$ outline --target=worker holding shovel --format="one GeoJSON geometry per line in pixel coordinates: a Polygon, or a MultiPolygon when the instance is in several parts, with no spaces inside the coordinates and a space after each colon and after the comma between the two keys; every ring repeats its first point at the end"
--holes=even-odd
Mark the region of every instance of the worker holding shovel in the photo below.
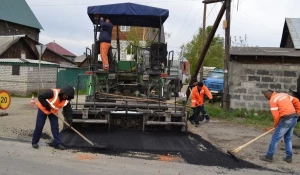
{"type": "Polygon", "coordinates": [[[271,90],[263,91],[263,93],[268,100],[269,100],[271,112],[273,116],[274,122],[274,127],[276,128],[274,132],[267,152],[265,156],[260,156],[260,159],[264,161],[273,162],[273,156],[275,152],[278,143],[282,137],[284,137],[286,156],[283,160],[291,164],[293,155],[292,148],[292,137],[294,128],[297,122],[297,116],[300,112],[300,103],[298,99],[285,93],[277,93],[271,90]]]}
{"type": "Polygon", "coordinates": [[[39,147],[38,143],[40,139],[45,122],[48,115],[49,121],[50,119],[51,130],[54,140],[53,144],[54,148],[64,150],[65,148],[61,143],[59,135],[59,129],[58,118],[55,116],[58,114],[58,110],[63,107],[63,113],[67,120],[72,118],[72,109],[70,104],[70,100],[74,98],[74,88],[70,86],[66,86],[61,89],[49,89],[45,91],[38,96],[38,103],[37,101],[38,108],[36,124],[32,140],[32,146],[33,148],[38,149],[39,147]]]}

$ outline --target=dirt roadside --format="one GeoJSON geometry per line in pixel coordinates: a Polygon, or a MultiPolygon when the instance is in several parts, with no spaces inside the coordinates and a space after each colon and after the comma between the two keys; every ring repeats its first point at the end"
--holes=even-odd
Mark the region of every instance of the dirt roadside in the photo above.
{"type": "MultiPolygon", "coordinates": [[[[198,129],[189,124],[189,129],[190,131],[199,135],[225,152],[229,149],[232,149],[245,143],[256,137],[264,132],[264,128],[247,127],[227,122],[214,120],[212,115],[212,120],[208,123],[202,123],[198,129]]],[[[10,107],[5,111],[10,115],[0,117],[0,137],[5,138],[12,138],[26,140],[30,141],[35,124],[37,109],[30,104],[30,98],[19,98],[13,97],[10,107]]],[[[269,134],[240,151],[237,155],[240,158],[258,165],[273,169],[297,172],[300,172],[300,157],[298,153],[300,148],[300,138],[294,136],[293,140],[294,150],[293,164],[289,164],[282,161],[282,157],[284,157],[284,143],[281,141],[278,146],[274,159],[275,159],[275,163],[267,163],[259,160],[258,156],[265,154],[272,134],[269,134]]],[[[43,139],[40,141],[49,141],[49,136],[52,137],[49,121],[47,119],[44,129],[43,139]]],[[[83,100],[85,96],[80,96],[79,101],[83,100]]],[[[62,122],[60,122],[60,128],[62,128],[62,122]]]]}
{"type": "MultiPolygon", "coordinates": [[[[201,123],[199,128],[194,127],[194,126],[189,124],[189,129],[190,131],[199,135],[206,140],[210,142],[214,145],[220,149],[225,152],[240,146],[246,143],[265,132],[264,128],[254,127],[249,127],[243,126],[233,123],[215,120],[214,121],[213,116],[209,123],[201,123]]],[[[236,154],[236,157],[267,168],[287,171],[291,170],[294,172],[300,172],[300,138],[293,136],[293,152],[294,154],[293,159],[293,163],[289,164],[283,161],[282,158],[285,157],[284,144],[283,138],[278,145],[276,152],[274,156],[274,162],[270,163],[259,160],[259,155],[265,155],[269,145],[272,134],[269,134],[256,141],[244,148],[236,154]]]]}

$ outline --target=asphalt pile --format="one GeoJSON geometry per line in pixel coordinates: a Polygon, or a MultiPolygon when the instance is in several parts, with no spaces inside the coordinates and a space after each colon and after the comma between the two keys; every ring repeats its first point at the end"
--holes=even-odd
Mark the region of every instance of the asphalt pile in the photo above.
{"type": "Polygon", "coordinates": [[[92,147],[81,138],[77,134],[70,130],[65,130],[61,132],[61,138],[62,142],[66,147],[88,152],[96,152],[109,155],[121,155],[127,152],[139,152],[145,154],[150,153],[148,154],[170,155],[179,156],[184,159],[186,163],[207,166],[217,166],[232,169],[240,169],[244,168],[259,169],[265,169],[262,167],[243,160],[236,161],[227,154],[221,151],[209,142],[205,140],[198,135],[191,133],[169,132],[145,133],[138,131],[126,131],[98,132],[94,132],[81,130],[80,132],[90,140],[97,144],[109,144],[113,146],[109,149],[103,150],[97,150],[92,147]]]}
{"type": "MultiPolygon", "coordinates": [[[[18,139],[25,139],[32,138],[34,130],[32,129],[23,129],[12,127],[8,127],[2,126],[2,131],[10,133],[17,136],[18,139]]],[[[49,136],[51,135],[45,132],[42,132],[41,138],[44,139],[50,139],[53,137],[49,136]]]]}

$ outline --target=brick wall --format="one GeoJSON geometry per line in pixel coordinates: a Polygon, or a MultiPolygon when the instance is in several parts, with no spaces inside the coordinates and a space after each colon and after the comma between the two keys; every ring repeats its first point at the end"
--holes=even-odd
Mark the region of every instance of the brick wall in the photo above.
{"type": "Polygon", "coordinates": [[[234,109],[239,108],[253,109],[260,110],[265,110],[269,109],[269,102],[262,93],[262,90],[270,89],[281,92],[288,92],[289,88],[296,91],[297,81],[300,74],[300,64],[295,64],[291,65],[285,64],[245,64],[235,61],[230,62],[229,83],[229,92],[231,97],[230,100],[230,107],[234,109]]]}
{"type": "MultiPolygon", "coordinates": [[[[6,90],[11,94],[19,95],[23,96],[32,94],[32,92],[38,92],[38,84],[39,80],[38,78],[39,74],[38,70],[38,66],[20,66],[20,75],[12,75],[12,65],[0,65],[0,72],[1,70],[0,79],[0,89],[2,89],[6,90]]],[[[55,67],[45,67],[41,66],[41,83],[40,85],[41,91],[45,89],[54,88],[56,87],[56,80],[57,68],[55,67]]]]}
{"type": "Polygon", "coordinates": [[[187,61],[183,61],[182,63],[181,61],[181,66],[182,74],[189,74],[190,72],[190,63],[187,61]]]}
{"type": "MultiPolygon", "coordinates": [[[[124,40],[120,40],[120,60],[126,60],[127,50],[127,46],[131,44],[128,41],[124,40]]],[[[113,48],[117,48],[117,42],[116,40],[112,40],[111,45],[113,48]]],[[[114,56],[115,54],[117,59],[118,57],[117,49],[113,49],[112,51],[114,56]]],[[[140,41],[140,45],[144,45],[145,43],[142,41],[140,41]]]]}

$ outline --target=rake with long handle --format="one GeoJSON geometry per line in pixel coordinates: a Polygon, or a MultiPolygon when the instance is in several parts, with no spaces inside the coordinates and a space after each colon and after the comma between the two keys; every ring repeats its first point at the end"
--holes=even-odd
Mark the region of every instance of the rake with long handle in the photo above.
{"type": "Polygon", "coordinates": [[[268,131],[255,138],[244,144],[231,150],[227,150],[227,152],[234,160],[238,161],[238,158],[234,155],[237,153],[242,149],[254,142],[259,139],[275,130],[275,128],[273,128],[268,131]]]}

